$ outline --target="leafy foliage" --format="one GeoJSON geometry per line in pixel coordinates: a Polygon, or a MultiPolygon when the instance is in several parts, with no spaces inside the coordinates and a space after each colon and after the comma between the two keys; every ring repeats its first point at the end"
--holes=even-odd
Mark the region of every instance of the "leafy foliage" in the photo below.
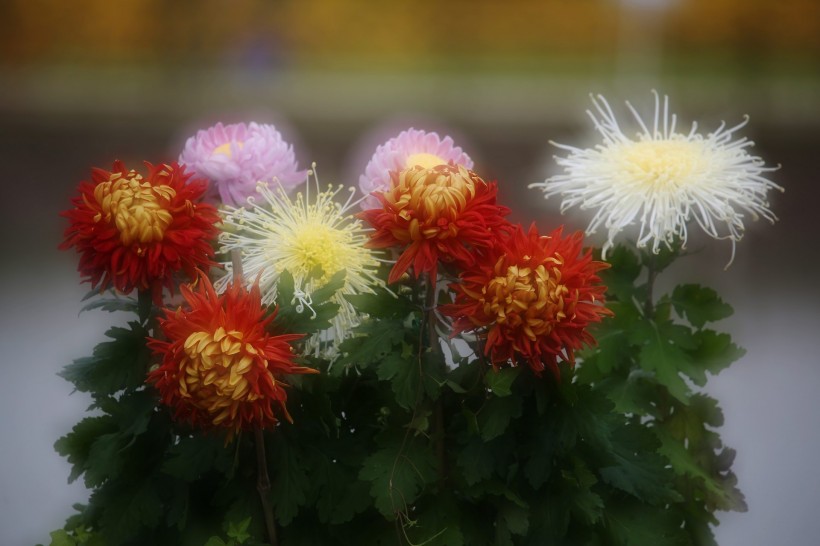
{"type": "MultiPolygon", "coordinates": [[[[639,257],[622,247],[613,252],[612,268],[604,274],[614,283],[616,300],[609,303],[616,316],[606,321],[594,332],[600,343],[599,347],[586,353],[578,375],[581,381],[609,398],[619,410],[633,415],[646,425],[660,443],[656,454],[669,465],[676,477],[674,482],[679,502],[673,502],[663,519],[650,524],[634,510],[615,509],[607,513],[612,539],[621,544],[655,543],[659,530],[683,527],[686,531],[682,544],[702,545],[715,543],[709,526],[717,523],[715,510],[746,510],[746,505],[731,469],[734,451],[724,447],[715,429],[724,423],[717,402],[696,390],[706,384],[709,375],[718,373],[744,354],[728,335],[707,329],[706,325],[729,317],[733,311],[712,289],[693,284],[676,286],[670,294],[652,300],[652,281],[657,273],[669,264],[675,253],[656,257],[646,254],[639,257]]],[[[649,468],[642,463],[638,468],[649,468]]]]}
{"type": "MultiPolygon", "coordinates": [[[[268,539],[260,491],[273,507],[280,545],[575,545],[709,544],[716,511],[745,508],[730,466],[735,452],[723,446],[716,430],[724,421],[717,403],[697,389],[744,353],[727,335],[705,328],[732,312],[713,290],[689,284],[653,301],[650,268],[659,270],[675,258],[675,252],[653,257],[618,248],[611,253],[612,267],[604,272],[614,315],[595,331],[599,347],[586,351],[577,370],[562,364],[560,382],[549,374],[537,378],[526,364],[494,370],[477,355],[444,352],[435,331],[436,314],[425,309],[423,287],[412,285],[347,298],[367,317],[340,347],[335,361],[305,356],[304,363],[323,373],[289,380],[288,405],[294,424],[283,422],[262,437],[271,488],[259,486],[256,438],[244,432],[228,443],[223,435],[195,431],[173,421],[143,380],[152,362],[145,344],[155,313],[131,302],[92,302],[86,307],[135,312],[139,317],[126,328],[112,328],[90,357],[76,360],[60,374],[94,399],[93,412],[54,445],[72,466],[69,481],[82,477],[93,495],[52,539],[53,546],[134,544],[230,546],[263,544],[268,539]]],[[[330,298],[345,279],[339,274],[314,295],[309,310],[296,295],[291,276],[280,277],[277,331],[311,333],[327,327],[339,308],[330,298]]]]}

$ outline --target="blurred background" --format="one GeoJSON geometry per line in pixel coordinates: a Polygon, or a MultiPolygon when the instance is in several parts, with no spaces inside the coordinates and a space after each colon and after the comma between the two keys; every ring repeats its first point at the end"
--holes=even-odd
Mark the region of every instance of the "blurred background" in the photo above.
{"type": "Polygon", "coordinates": [[[815,545],[820,534],[820,480],[815,461],[820,450],[820,362],[813,342],[820,330],[817,235],[817,151],[820,147],[820,1],[811,0],[394,0],[385,3],[366,0],[0,0],[0,162],[7,199],[0,200],[0,219],[5,249],[0,274],[0,416],[0,544],[42,544],[87,495],[81,483],[66,484],[70,466],[53,451],[53,443],[79,420],[89,401],[54,374],[73,359],[87,355],[114,318],[104,312],[77,313],[88,286],[79,286],[75,254],[56,251],[66,224],[58,215],[92,166],[108,167],[116,157],[131,165],[176,159],[187,136],[216,122],[271,121],[286,135],[302,165],[317,161],[323,182],[355,183],[376,145],[408,126],[449,133],[475,159],[479,173],[500,180],[501,199],[514,209],[513,219],[550,228],[560,223],[582,230],[586,219],[570,214],[560,218],[556,200],[546,201],[526,186],[556,172],[549,140],[583,146],[593,139],[585,112],[591,92],[606,95],[622,120],[628,117],[622,101],[629,100],[641,111],[652,112],[651,88],[668,95],[685,128],[694,119],[704,131],[752,117],[743,134],[756,141],[754,152],[781,169],[771,176],[787,192],[770,196],[778,224],[751,223],[730,270],[722,270],[731,253],[729,243],[693,241],[698,252],[664,276],[661,284],[700,281],[717,289],[737,313],[718,325],[749,351],[745,357],[710,382],[708,391],[719,398],[726,416],[722,439],[739,452],[734,467],[751,510],[745,514],[723,514],[716,533],[721,546],[760,544],[815,545]]]}

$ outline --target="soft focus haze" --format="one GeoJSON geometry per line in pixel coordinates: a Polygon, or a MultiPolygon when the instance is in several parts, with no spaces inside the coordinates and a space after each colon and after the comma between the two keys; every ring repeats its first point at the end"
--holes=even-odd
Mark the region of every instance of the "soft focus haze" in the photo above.
{"type": "Polygon", "coordinates": [[[749,505],[749,513],[721,513],[716,535],[721,546],[769,545],[814,546],[820,533],[820,476],[815,462],[820,452],[820,359],[813,342],[820,329],[820,289],[817,282],[817,151],[820,147],[820,4],[815,0],[456,0],[337,1],[331,0],[73,0],[3,0],[0,4],[0,157],[6,198],[0,202],[4,252],[0,286],[0,348],[3,376],[0,386],[0,545],[45,543],[86,496],[81,480],[67,486],[70,465],[53,451],[53,443],[80,419],[90,401],[55,374],[73,359],[89,355],[109,325],[124,318],[98,311],[77,315],[88,287],[79,285],[76,254],[57,250],[66,223],[58,215],[92,166],[109,167],[115,158],[132,165],[176,159],[187,136],[216,122],[272,121],[293,145],[302,167],[316,161],[323,181],[355,184],[375,146],[408,126],[448,132],[475,161],[478,173],[499,180],[500,200],[514,209],[513,219],[551,229],[560,223],[582,230],[586,219],[572,212],[559,217],[557,199],[546,201],[527,185],[557,173],[549,140],[581,146],[593,141],[587,114],[590,92],[604,94],[625,121],[627,99],[643,112],[652,111],[652,88],[668,96],[683,128],[696,119],[703,132],[752,117],[742,134],[757,142],[753,153],[782,168],[770,176],[787,191],[770,195],[779,223],[751,222],[729,270],[730,242],[695,239],[689,247],[701,250],[661,278],[661,289],[680,281],[710,284],[737,312],[715,328],[731,332],[748,354],[710,382],[707,390],[718,398],[725,412],[724,442],[738,451],[734,469],[749,505]]]}

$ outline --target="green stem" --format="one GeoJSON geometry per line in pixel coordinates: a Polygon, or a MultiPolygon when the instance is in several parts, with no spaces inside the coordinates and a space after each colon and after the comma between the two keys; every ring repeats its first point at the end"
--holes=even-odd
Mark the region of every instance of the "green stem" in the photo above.
{"type": "Polygon", "coordinates": [[[258,471],[257,488],[261,500],[268,537],[269,542],[271,546],[278,546],[278,542],[274,517],[273,508],[270,501],[269,494],[271,488],[271,484],[268,472],[263,430],[260,427],[255,430],[255,444],[256,450],[258,471]]]}
{"type": "Polygon", "coordinates": [[[644,303],[644,312],[647,319],[651,319],[654,315],[654,303],[653,299],[654,285],[657,277],[656,262],[656,258],[654,254],[650,254],[647,266],[648,273],[647,282],[647,292],[646,299],[644,303]]]}
{"type": "MultiPolygon", "coordinates": [[[[423,320],[427,330],[427,342],[436,361],[442,361],[441,372],[446,373],[443,363],[438,335],[436,329],[436,318],[435,314],[437,290],[436,278],[429,274],[425,274],[426,288],[423,320]]],[[[435,451],[438,462],[438,480],[441,488],[445,485],[447,473],[445,437],[446,427],[443,404],[443,396],[440,395],[436,400],[434,405],[435,451]]]]}

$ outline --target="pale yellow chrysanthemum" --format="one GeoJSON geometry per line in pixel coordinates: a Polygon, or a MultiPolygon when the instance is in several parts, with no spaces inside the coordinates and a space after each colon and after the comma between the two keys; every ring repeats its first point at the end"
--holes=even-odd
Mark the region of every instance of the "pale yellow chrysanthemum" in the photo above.
{"type": "MultiPolygon", "coordinates": [[[[348,188],[350,195],[344,204],[335,200],[345,186],[329,186],[321,192],[315,168],[309,172],[304,194],[300,191],[292,200],[282,188],[259,183],[256,189],[260,199],[250,197],[246,206],[241,208],[226,207],[220,251],[227,253],[235,249],[240,250],[244,278],[250,280],[258,279],[263,303],[271,304],[276,301],[278,280],[285,269],[293,276],[296,296],[305,312],[311,312],[311,294],[326,284],[331,277],[340,271],[345,271],[344,285],[331,299],[341,307],[330,329],[314,335],[307,342],[310,353],[331,356],[335,354],[337,344],[349,335],[352,328],[360,323],[360,316],[344,296],[373,292],[375,287],[385,284],[375,275],[379,263],[375,251],[365,247],[369,233],[349,211],[357,204],[353,199],[355,188],[348,188]],[[310,194],[311,185],[316,189],[316,196],[310,194]],[[318,268],[322,271],[320,277],[315,274],[318,268]]],[[[227,274],[215,283],[217,290],[223,290],[233,277],[232,263],[224,263],[227,274]]]]}
{"type": "Polygon", "coordinates": [[[627,226],[638,224],[637,247],[649,247],[657,254],[662,243],[669,246],[678,239],[684,246],[688,237],[687,225],[693,218],[704,232],[715,239],[732,240],[732,262],[736,242],[742,238],[747,213],[753,220],[762,217],[773,223],[777,219],[768,207],[767,194],[770,189],[783,189],[762,175],[777,168],[765,166],[763,159],[748,153],[754,143],[745,138],[736,138],[735,133],[748,123],[748,117],[738,125],[728,128],[723,123],[714,131],[702,137],[695,122],[687,133],[676,132],[677,117],[669,112],[668,97],[664,97],[662,110],[659,94],[655,93],[654,123],[648,127],[630,103],[626,103],[640,128],[635,139],[628,138],[620,127],[610,106],[602,96],[592,97],[594,111],[587,111],[604,142],[586,149],[554,143],[557,147],[569,152],[567,156],[555,158],[563,173],[529,186],[542,189],[547,197],[558,195],[562,198],[561,212],[574,206],[595,211],[586,232],[592,234],[602,225],[609,233],[603,248],[604,255],[613,246],[615,237],[627,226]]]}

